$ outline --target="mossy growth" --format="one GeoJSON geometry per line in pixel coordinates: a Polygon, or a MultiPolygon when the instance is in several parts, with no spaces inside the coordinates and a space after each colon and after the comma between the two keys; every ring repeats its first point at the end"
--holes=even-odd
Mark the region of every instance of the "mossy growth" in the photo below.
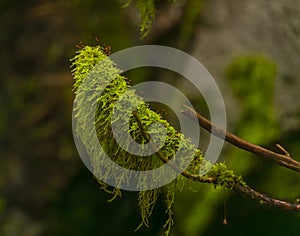
{"type": "Polygon", "coordinates": [[[140,32],[141,38],[142,38],[146,37],[149,33],[154,19],[156,14],[156,9],[155,0],[121,0],[121,2],[125,2],[124,7],[128,7],[130,4],[134,4],[137,8],[139,10],[141,19],[140,28],[140,32]]]}
{"type": "MultiPolygon", "coordinates": [[[[156,2],[159,2],[156,0],[122,0],[120,1],[125,2],[124,7],[126,7],[130,5],[131,4],[135,5],[139,11],[141,19],[140,28],[140,32],[141,38],[145,38],[149,33],[150,32],[153,21],[156,15],[156,2]]],[[[167,0],[170,2],[174,2],[177,0],[167,0]]]]}
{"type": "Polygon", "coordinates": [[[227,188],[231,189],[236,185],[241,185],[246,186],[246,184],[241,176],[236,176],[232,170],[228,170],[225,164],[223,163],[215,163],[210,170],[207,175],[211,177],[216,179],[215,183],[214,184],[216,188],[227,188]]]}
{"type": "MultiPolygon", "coordinates": [[[[90,161],[94,174],[103,190],[113,195],[112,200],[121,195],[121,190],[117,187],[111,187],[108,183],[113,180],[115,186],[121,186],[128,183],[135,177],[127,173],[123,175],[115,172],[113,167],[102,169],[103,165],[107,166],[107,159],[102,157],[104,153],[115,163],[129,170],[144,171],[156,169],[163,164],[156,154],[148,156],[138,155],[143,153],[143,147],[147,142],[136,119],[131,112],[134,107],[144,128],[151,137],[156,137],[159,143],[163,143],[159,151],[169,160],[175,160],[180,165],[187,166],[186,171],[198,176],[200,169],[208,167],[212,169],[205,175],[216,178],[215,186],[232,188],[236,184],[245,184],[241,178],[234,175],[232,171],[227,170],[224,164],[213,165],[204,159],[201,151],[194,146],[189,139],[177,131],[165,120],[158,114],[150,109],[148,105],[130,87],[125,77],[121,75],[121,71],[116,66],[107,56],[101,46],[85,46],[77,52],[76,56],[72,60],[72,72],[75,80],[74,87],[75,96],[74,118],[76,122],[73,128],[91,157],[90,161]],[[120,134],[130,134],[133,140],[140,144],[140,150],[134,150],[135,154],[131,154],[122,148],[116,141],[111,125],[118,121],[113,119],[113,114],[116,110],[125,115],[117,119],[129,119],[128,125],[122,125],[120,134]],[[163,126],[166,132],[165,140],[160,140],[161,128],[163,126]],[[182,158],[177,160],[176,152],[180,149],[182,158]],[[96,108],[96,113],[89,108],[93,103],[96,108]],[[93,120],[88,119],[90,112],[94,112],[93,120]],[[99,142],[104,151],[98,151],[99,142]],[[92,130],[96,131],[97,136],[94,137],[92,130]],[[152,124],[161,124],[156,127],[152,124]],[[97,177],[101,176],[101,180],[97,177]]],[[[142,221],[138,228],[144,225],[149,227],[149,219],[159,195],[165,196],[167,220],[164,226],[166,235],[170,232],[171,227],[174,223],[172,207],[176,190],[182,190],[185,179],[181,174],[176,179],[163,187],[138,192],[138,205],[140,209],[142,221]]],[[[166,172],[155,176],[149,172],[149,179],[158,182],[165,178],[166,172]]],[[[128,137],[121,137],[123,147],[130,146],[128,137]]],[[[143,179],[136,180],[140,186],[148,182],[143,179]]],[[[157,140],[153,140],[155,145],[157,140]]]]}

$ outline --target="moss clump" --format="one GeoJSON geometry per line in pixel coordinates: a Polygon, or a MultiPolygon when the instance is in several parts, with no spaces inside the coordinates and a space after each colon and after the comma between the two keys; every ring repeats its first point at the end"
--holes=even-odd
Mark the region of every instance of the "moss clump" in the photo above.
{"type": "Polygon", "coordinates": [[[246,184],[241,176],[236,176],[232,170],[228,170],[225,164],[223,163],[218,163],[214,165],[213,165],[211,169],[208,173],[207,176],[211,177],[216,179],[216,182],[214,184],[216,188],[227,188],[231,189],[235,186],[237,185],[241,185],[246,186],[246,184]]]}
{"type": "MultiPolygon", "coordinates": [[[[91,158],[90,162],[95,176],[103,190],[113,195],[112,199],[122,195],[118,186],[129,185],[131,180],[137,177],[127,172],[121,174],[115,171],[114,167],[108,168],[101,168],[107,166],[108,158],[103,158],[105,154],[116,164],[130,170],[145,171],[155,169],[161,166],[162,162],[155,154],[143,157],[142,152],[147,141],[144,137],[136,118],[132,115],[133,107],[137,112],[141,123],[150,136],[156,138],[152,141],[162,143],[160,151],[168,160],[175,160],[179,166],[187,166],[186,172],[197,175],[205,168],[212,168],[206,176],[216,178],[215,186],[232,188],[236,184],[244,184],[241,177],[237,177],[222,164],[213,165],[204,159],[200,150],[195,147],[184,135],[178,132],[165,120],[158,114],[151,110],[147,104],[129,86],[125,77],[120,75],[121,72],[105,54],[103,48],[99,46],[91,47],[85,45],[72,60],[73,64],[72,72],[75,80],[74,91],[76,95],[74,111],[75,131],[91,158]],[[135,154],[131,154],[119,146],[113,134],[112,127],[116,122],[129,119],[128,125],[119,126],[122,135],[129,134],[137,143],[141,144],[137,150],[133,150],[135,154]],[[166,133],[166,137],[160,137],[162,126],[166,133]],[[175,155],[178,150],[184,158],[178,159],[175,155]],[[96,113],[90,109],[91,103],[95,105],[96,113]],[[113,111],[121,115],[113,119],[113,111]],[[113,181],[115,188],[107,185],[113,181]],[[104,151],[99,151],[99,142],[104,151]],[[96,177],[101,175],[101,180],[96,177]],[[97,135],[93,135],[93,129],[97,135]],[[92,121],[89,117],[93,117],[92,121]]],[[[175,192],[182,189],[184,182],[183,176],[179,176],[176,180],[163,187],[139,192],[138,199],[138,205],[140,209],[142,221],[138,228],[144,225],[149,226],[149,219],[159,195],[161,194],[165,196],[167,220],[164,226],[167,235],[173,223],[173,215],[172,206],[174,202],[175,192]]],[[[155,176],[150,171],[148,177],[155,182],[162,182],[168,173],[162,168],[162,172],[155,176]]],[[[129,139],[125,136],[121,138],[123,147],[130,147],[129,139]]],[[[139,187],[147,187],[146,179],[136,179],[139,187]]]]}
{"type": "MultiPolygon", "coordinates": [[[[176,159],[175,154],[180,147],[181,155],[186,157],[177,164],[192,163],[189,168],[192,171],[196,172],[203,159],[201,151],[192,145],[191,141],[175,130],[167,121],[162,119],[160,115],[151,110],[145,102],[130,89],[125,77],[120,75],[120,71],[115,67],[113,62],[108,59],[100,46],[92,47],[87,46],[79,50],[73,61],[74,91],[76,93],[74,115],[76,122],[75,130],[88,152],[92,155],[91,163],[95,176],[101,176],[103,181],[99,180],[102,189],[112,194],[114,198],[121,195],[121,191],[117,188],[112,188],[106,184],[107,180],[114,179],[117,187],[128,183],[133,176],[115,174],[113,169],[103,169],[100,167],[104,164],[103,154],[96,149],[98,141],[109,158],[122,167],[132,170],[142,171],[155,169],[163,164],[155,154],[150,156],[132,155],[118,145],[114,137],[111,126],[113,109],[125,116],[117,118],[122,119],[130,118],[129,127],[123,127],[123,134],[129,133],[134,140],[141,144],[147,143],[140,130],[137,122],[132,115],[131,107],[136,107],[138,114],[143,125],[149,134],[158,138],[161,131],[159,127],[164,127],[166,131],[166,140],[157,140],[164,144],[159,151],[168,159],[176,159]],[[94,121],[87,120],[88,115],[91,111],[88,105],[91,101],[96,104],[96,115],[94,121]],[[94,138],[91,129],[96,128],[97,139],[94,138]],[[161,124],[156,128],[149,129],[154,124],[161,124]],[[83,82],[86,78],[90,81],[88,84],[83,82]]],[[[144,191],[140,191],[138,199],[142,217],[142,224],[148,225],[148,220],[159,194],[166,194],[167,213],[170,217],[165,226],[168,230],[173,221],[171,207],[175,198],[170,196],[175,193],[175,188],[167,186],[163,188],[144,191]]],[[[162,173],[157,176],[148,176],[154,181],[162,181],[166,173],[162,173]]],[[[129,146],[128,140],[120,138],[124,140],[123,147],[129,146]]],[[[142,178],[138,180],[139,184],[147,183],[142,178]]],[[[178,180],[168,184],[172,186],[182,178],[178,178],[178,180]]],[[[142,147],[141,150],[134,150],[136,153],[143,152],[142,147]]]]}

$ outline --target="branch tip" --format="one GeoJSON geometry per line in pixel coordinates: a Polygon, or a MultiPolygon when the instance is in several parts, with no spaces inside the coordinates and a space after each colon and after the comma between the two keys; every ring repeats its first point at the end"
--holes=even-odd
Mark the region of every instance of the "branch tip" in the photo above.
{"type": "Polygon", "coordinates": [[[291,158],[291,157],[288,151],[281,146],[280,144],[276,144],[277,148],[282,152],[283,152],[284,155],[290,158],[291,158]]]}

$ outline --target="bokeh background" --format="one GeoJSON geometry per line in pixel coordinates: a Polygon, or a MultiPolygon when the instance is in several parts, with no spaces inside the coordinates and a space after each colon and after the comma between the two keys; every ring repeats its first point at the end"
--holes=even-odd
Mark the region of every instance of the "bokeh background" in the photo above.
{"type": "MultiPolygon", "coordinates": [[[[71,125],[73,94],[69,60],[75,55],[76,47],[81,42],[86,45],[106,44],[112,46],[112,52],[128,47],[145,44],[157,44],[175,47],[191,54],[205,65],[217,81],[225,100],[227,112],[229,130],[248,140],[276,151],[275,143],[281,143],[298,161],[300,154],[300,0],[254,0],[250,1],[230,0],[225,1],[211,0],[177,0],[174,4],[167,1],[157,1],[157,15],[150,34],[141,41],[139,34],[139,12],[132,4],[125,9],[119,0],[70,0],[66,1],[32,0],[17,1],[13,0],[1,0],[0,5],[0,46],[0,75],[1,79],[0,94],[0,236],[79,235],[162,235],[162,227],[166,218],[164,214],[164,199],[159,200],[153,213],[150,227],[134,231],[140,221],[135,192],[123,192],[123,197],[109,203],[110,196],[101,191],[96,181],[80,160],[73,141],[71,125]]],[[[175,225],[170,235],[300,235],[300,214],[262,206],[231,191],[218,190],[204,184],[191,184],[188,189],[178,193],[175,202],[175,225]],[[228,225],[222,225],[225,200],[228,225]]],[[[300,175],[230,146],[226,145],[220,159],[247,180],[254,188],[277,197],[293,201],[300,197],[300,175]]],[[[160,71],[138,70],[128,74],[133,83],[155,78],[160,80],[175,81],[174,75],[160,71]]],[[[200,110],[204,103],[201,97],[193,96],[193,101],[200,110]]],[[[186,89],[184,82],[176,82],[179,88],[186,89]]]]}

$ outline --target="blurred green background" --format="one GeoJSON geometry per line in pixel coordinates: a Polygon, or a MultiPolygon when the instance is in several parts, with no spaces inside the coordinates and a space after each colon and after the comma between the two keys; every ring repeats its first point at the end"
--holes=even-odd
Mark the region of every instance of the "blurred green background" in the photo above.
{"type": "MultiPolygon", "coordinates": [[[[66,1],[30,0],[24,1],[2,0],[0,4],[0,42],[1,48],[0,55],[0,135],[1,139],[0,156],[0,235],[8,236],[71,235],[162,235],[162,227],[165,221],[163,199],[158,201],[152,216],[151,227],[134,232],[140,221],[135,192],[123,192],[123,197],[108,204],[109,196],[101,191],[96,181],[80,160],[73,141],[71,122],[73,95],[69,59],[75,55],[76,47],[81,42],[86,45],[106,44],[112,46],[112,53],[127,47],[145,44],[160,44],[184,50],[197,58],[209,69],[219,85],[226,104],[229,129],[241,137],[274,150],[276,143],[281,143],[298,161],[300,154],[300,98],[299,93],[300,43],[300,4],[291,0],[283,1],[254,0],[249,3],[237,0],[220,1],[214,0],[179,0],[172,4],[167,1],[157,1],[158,13],[150,33],[143,41],[139,36],[139,13],[133,5],[123,9],[120,0],[72,0],[66,1]]],[[[189,189],[177,194],[175,202],[175,225],[170,235],[300,235],[300,214],[262,206],[227,189],[225,198],[228,225],[223,225],[224,192],[203,184],[190,184],[189,189]]],[[[242,176],[254,188],[277,197],[293,201],[300,196],[300,175],[237,149],[226,145],[220,159],[242,176]]],[[[174,82],[176,76],[162,71],[137,70],[129,73],[127,77],[135,83],[152,78],[174,82]]],[[[194,96],[192,100],[199,111],[205,104],[200,97],[194,96]]],[[[175,82],[184,91],[185,83],[175,82]]]]}

